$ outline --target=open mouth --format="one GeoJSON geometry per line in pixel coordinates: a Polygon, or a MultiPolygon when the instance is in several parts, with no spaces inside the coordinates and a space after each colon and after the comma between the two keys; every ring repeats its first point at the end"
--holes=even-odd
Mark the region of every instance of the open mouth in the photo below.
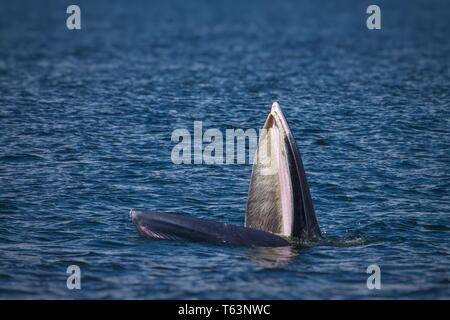
{"type": "Polygon", "coordinates": [[[320,238],[320,231],[316,219],[309,189],[299,151],[285,117],[279,105],[275,101],[265,123],[260,138],[259,145],[253,168],[249,191],[246,219],[246,226],[290,237],[309,238],[312,233],[314,238],[320,238]]]}

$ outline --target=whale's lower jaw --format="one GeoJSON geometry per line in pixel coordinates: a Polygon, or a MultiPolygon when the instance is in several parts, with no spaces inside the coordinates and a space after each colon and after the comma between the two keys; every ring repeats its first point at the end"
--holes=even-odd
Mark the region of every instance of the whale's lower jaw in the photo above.
{"type": "Polygon", "coordinates": [[[299,238],[303,241],[316,241],[321,239],[321,232],[317,221],[305,172],[299,151],[285,117],[279,105],[275,102],[263,128],[253,166],[248,195],[245,226],[289,237],[299,238]]]}
{"type": "Polygon", "coordinates": [[[289,246],[289,242],[281,237],[271,233],[249,228],[203,219],[195,218],[180,214],[175,214],[154,212],[137,209],[131,209],[130,214],[131,218],[140,235],[144,237],[155,239],[213,243],[218,244],[225,244],[247,246],[274,247],[289,246]]]}

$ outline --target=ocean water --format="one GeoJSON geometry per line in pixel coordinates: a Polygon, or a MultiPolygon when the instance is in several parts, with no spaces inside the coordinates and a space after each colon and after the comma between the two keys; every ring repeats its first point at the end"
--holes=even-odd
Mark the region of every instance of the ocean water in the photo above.
{"type": "Polygon", "coordinates": [[[365,299],[423,299],[450,298],[450,152],[450,7],[447,1],[378,1],[382,17],[382,30],[369,31],[366,27],[368,1],[147,1],[75,1],[81,8],[81,31],[69,31],[66,27],[66,3],[58,1],[1,1],[0,6],[0,298],[87,299],[365,299]],[[171,160],[173,129],[185,128],[193,132],[193,121],[203,121],[203,129],[261,128],[273,101],[281,103],[302,155],[318,219],[326,240],[321,244],[273,249],[148,240],[139,237],[128,216],[132,207],[172,212],[243,225],[251,165],[175,165],[171,160]],[[366,268],[374,263],[381,268],[381,290],[368,290],[366,268]],[[67,290],[67,266],[78,265],[81,269],[81,290],[67,290]]]}

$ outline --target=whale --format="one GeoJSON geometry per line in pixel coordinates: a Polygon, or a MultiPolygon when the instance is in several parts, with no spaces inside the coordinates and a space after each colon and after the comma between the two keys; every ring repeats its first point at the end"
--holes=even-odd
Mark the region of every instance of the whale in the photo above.
{"type": "Polygon", "coordinates": [[[289,246],[293,241],[310,242],[316,242],[321,240],[322,236],[313,205],[312,198],[300,152],[280,105],[274,102],[263,126],[260,135],[253,163],[248,192],[244,226],[240,226],[207,219],[199,218],[179,213],[169,213],[153,211],[137,208],[130,209],[130,217],[140,236],[153,239],[222,244],[263,247],[276,247],[289,246]]]}
{"type": "Polygon", "coordinates": [[[157,239],[194,242],[201,242],[219,244],[225,244],[245,246],[277,247],[282,246],[288,246],[289,242],[284,238],[274,234],[256,229],[219,222],[207,219],[201,219],[182,214],[165,213],[148,211],[140,209],[132,209],[130,213],[133,223],[141,236],[148,238],[157,239]]]}

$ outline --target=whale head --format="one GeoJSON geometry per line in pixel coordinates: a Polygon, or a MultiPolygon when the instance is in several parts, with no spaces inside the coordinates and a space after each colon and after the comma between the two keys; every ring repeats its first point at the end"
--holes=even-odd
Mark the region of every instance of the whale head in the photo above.
{"type": "Polygon", "coordinates": [[[249,188],[245,223],[246,227],[262,230],[288,237],[295,237],[305,241],[313,241],[321,239],[321,232],[317,221],[305,172],[299,151],[285,117],[278,103],[274,102],[271,110],[261,131],[258,146],[254,160],[249,188]]]}

